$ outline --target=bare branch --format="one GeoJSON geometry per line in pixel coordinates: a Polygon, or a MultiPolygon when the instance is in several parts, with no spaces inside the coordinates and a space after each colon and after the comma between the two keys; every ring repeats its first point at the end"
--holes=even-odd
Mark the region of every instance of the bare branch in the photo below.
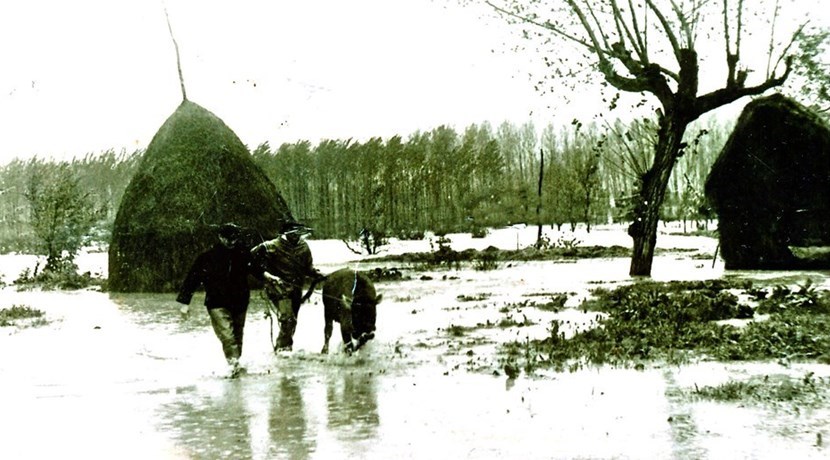
{"type": "Polygon", "coordinates": [[[739,46],[736,46],[735,53],[732,53],[731,48],[731,44],[729,22],[728,0],[723,0],[723,18],[727,71],[726,88],[732,88],[736,86],[736,71],[739,60],[739,46]]]}
{"type": "Polygon", "coordinates": [[[579,38],[548,22],[543,23],[533,18],[516,13],[494,4],[489,0],[484,2],[496,11],[520,21],[546,29],[586,48],[597,55],[598,61],[598,67],[608,83],[619,90],[627,92],[649,92],[655,94],[665,107],[670,107],[673,103],[673,94],[666,81],[666,77],[679,81],[677,74],[656,64],[635,60],[622,42],[611,44],[609,48],[603,47],[598,37],[595,29],[601,29],[595,16],[591,17],[598,23],[595,28],[576,0],[566,0],[590,41],[579,38]],[[626,77],[616,72],[610,58],[618,60],[629,72],[634,77],[626,77]]]}
{"type": "Polygon", "coordinates": [[[575,0],[566,0],[579,20],[595,49],[599,60],[599,69],[605,77],[607,82],[616,88],[628,92],[652,92],[665,104],[671,104],[671,91],[662,75],[664,69],[652,64],[644,68],[643,64],[633,59],[622,43],[612,45],[610,50],[602,49],[599,44],[596,34],[586,16],[575,0]],[[606,55],[614,56],[627,68],[634,78],[623,77],[614,71],[613,66],[606,55]]]}
{"type": "Polygon", "coordinates": [[[719,89],[698,98],[695,103],[692,115],[694,119],[707,112],[716,108],[730,103],[742,97],[761,94],[767,90],[774,87],[779,86],[785,82],[791,72],[792,57],[786,58],[786,68],[781,76],[774,78],[770,78],[759,85],[752,87],[744,87],[740,84],[735,86],[719,89]]]}
{"type": "Polygon", "coordinates": [[[690,25],[685,15],[680,7],[675,0],[670,0],[672,8],[680,23],[682,32],[686,37],[686,48],[692,49],[694,44],[693,41],[693,36],[690,25]]]}
{"type": "MultiPolygon", "coordinates": [[[[627,38],[630,40],[630,36],[627,32],[625,25],[621,20],[620,13],[616,0],[610,0],[610,4],[612,8],[614,22],[615,28],[616,26],[618,36],[623,40],[623,38],[627,38]]],[[[632,45],[636,51],[637,44],[632,41],[632,45]]]]}
{"type": "Polygon", "coordinates": [[[728,15],[728,0],[723,0],[723,20],[725,43],[725,47],[727,59],[731,54],[731,47],[729,26],[728,15]]]}
{"type": "Polygon", "coordinates": [[[790,49],[795,43],[801,35],[804,29],[810,23],[808,21],[801,24],[793,34],[789,42],[784,48],[776,61],[776,63],[772,70],[773,74],[779,66],[781,62],[785,57],[790,49]]]}
{"type": "Polygon", "coordinates": [[[742,19],[743,7],[743,0],[738,0],[737,30],[736,33],[737,33],[736,42],[736,55],[740,57],[741,40],[743,25],[742,19]]]}
{"type": "Polygon", "coordinates": [[[769,46],[768,51],[766,72],[765,73],[765,78],[769,78],[771,70],[771,63],[774,50],[774,39],[776,26],[780,11],[780,7],[779,0],[776,0],[773,16],[771,23],[769,46]]]}
{"type": "MultiPolygon", "coordinates": [[[[610,48],[607,35],[606,35],[600,22],[591,6],[590,2],[586,2],[586,5],[591,16],[594,22],[596,29],[600,34],[603,41],[603,48],[608,49],[610,48]]],[[[620,40],[621,42],[625,39],[620,33],[620,40]]]]}
{"type": "Polygon", "coordinates": [[[691,18],[692,29],[691,31],[693,35],[693,41],[696,41],[696,30],[697,26],[701,24],[702,11],[704,6],[712,0],[695,0],[692,7],[691,18]]]}
{"type": "MultiPolygon", "coordinates": [[[[645,51],[642,47],[642,41],[633,34],[625,22],[616,0],[611,0],[611,5],[613,10],[613,14],[617,28],[620,37],[627,37],[641,62],[647,64],[649,61],[648,57],[645,53],[645,51]]],[[[636,21],[634,25],[636,27],[636,21]]]]}
{"type": "Polygon", "coordinates": [[[681,58],[680,51],[680,47],[677,38],[671,28],[671,24],[667,20],[661,11],[657,7],[652,0],[646,0],[646,2],[661,24],[671,45],[676,58],[679,63],[681,58]]]}
{"type": "Polygon", "coordinates": [[[634,35],[637,40],[639,48],[641,51],[641,59],[644,64],[648,64],[649,60],[648,59],[647,38],[646,36],[647,32],[645,28],[642,34],[639,29],[638,23],[635,10],[633,3],[633,0],[628,0],[629,5],[629,9],[631,13],[632,27],[634,31],[634,35]]]}
{"type": "Polygon", "coordinates": [[[347,240],[343,239],[341,239],[341,240],[350,251],[356,254],[360,255],[364,254],[362,250],[353,248],[347,240]]]}
{"type": "Polygon", "coordinates": [[[543,23],[507,10],[487,0],[484,3],[491,7],[498,12],[523,22],[537,26],[548,30],[564,38],[584,47],[593,52],[598,53],[602,52],[602,50],[596,48],[589,43],[568,33],[549,22],[543,23]]]}
{"type": "MultiPolygon", "coordinates": [[[[627,175],[633,172],[630,177],[638,177],[645,173],[648,169],[647,160],[642,153],[643,152],[642,145],[633,148],[629,141],[633,141],[630,131],[636,128],[639,132],[643,126],[637,123],[625,127],[629,130],[625,135],[618,129],[618,125],[613,126],[606,120],[602,120],[607,129],[613,133],[620,142],[624,149],[623,151],[615,151],[616,156],[620,159],[620,163],[614,162],[610,157],[606,157],[606,161],[608,161],[619,171],[627,175]]],[[[638,140],[647,143],[653,148],[655,143],[652,138],[646,137],[644,133],[640,132],[638,140]]]]}
{"type": "Polygon", "coordinates": [[[598,51],[603,49],[600,45],[592,26],[591,26],[581,8],[576,4],[575,0],[566,0],[571,7],[571,8],[577,16],[584,30],[593,44],[593,49],[597,51],[598,58],[600,59],[600,65],[602,72],[612,71],[605,55],[598,51]],[[607,68],[604,71],[602,68],[603,66],[607,68]]]}

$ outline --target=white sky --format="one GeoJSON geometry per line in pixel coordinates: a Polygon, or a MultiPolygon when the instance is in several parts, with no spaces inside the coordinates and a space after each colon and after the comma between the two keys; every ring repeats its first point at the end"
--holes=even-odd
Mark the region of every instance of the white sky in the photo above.
{"type": "MultiPolygon", "coordinates": [[[[269,0],[167,0],[166,4],[180,51],[188,98],[216,114],[251,148],[267,140],[275,147],[285,141],[402,136],[448,123],[460,130],[473,123],[489,120],[495,125],[506,119],[528,121],[537,99],[516,54],[503,51],[504,21],[481,21],[476,9],[460,8],[456,1],[322,0],[285,1],[269,0]]],[[[174,49],[167,30],[162,0],[4,0],[0,14],[0,162],[33,155],[62,157],[114,149],[144,147],[181,101],[174,49]]]]}
{"type": "MultiPolygon", "coordinates": [[[[267,140],[273,146],[305,139],[309,140],[404,136],[448,123],[460,131],[472,123],[534,120],[539,131],[546,123],[565,123],[580,113],[589,117],[601,109],[597,94],[549,109],[534,89],[527,72],[539,66],[539,56],[511,52],[504,43],[511,38],[504,19],[485,19],[493,11],[461,6],[454,0],[165,0],[180,50],[188,98],[216,114],[251,148],[267,140]]],[[[0,4],[0,165],[16,157],[42,156],[69,157],[104,151],[146,147],[154,134],[181,101],[174,49],[167,30],[162,0],[3,0],[0,4]]],[[[794,0],[802,6],[821,2],[794,0]]]]}

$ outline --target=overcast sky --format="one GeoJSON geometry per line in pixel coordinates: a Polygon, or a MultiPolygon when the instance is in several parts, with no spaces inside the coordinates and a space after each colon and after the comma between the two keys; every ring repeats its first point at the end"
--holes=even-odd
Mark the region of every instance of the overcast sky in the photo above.
{"type": "Polygon", "coordinates": [[[174,51],[163,12],[166,4],[181,55],[188,98],[216,114],[251,148],[267,140],[274,146],[296,140],[403,135],[449,123],[458,129],[487,120],[497,124],[506,119],[525,121],[540,108],[521,61],[523,57],[505,51],[503,44],[507,28],[503,21],[484,21],[477,10],[459,7],[455,1],[323,0],[284,1],[266,0],[219,1],[215,0],[28,0],[2,3],[0,17],[0,162],[31,155],[64,157],[115,148],[143,148],[181,101],[174,51]]]}
{"type": "MultiPolygon", "coordinates": [[[[495,126],[505,120],[521,123],[532,119],[540,130],[547,123],[566,123],[576,114],[591,116],[601,109],[597,94],[551,108],[534,90],[527,71],[539,68],[541,57],[511,52],[505,41],[516,42],[503,18],[492,19],[492,11],[459,6],[457,0],[22,0],[0,2],[0,164],[15,157],[48,156],[63,158],[108,150],[143,148],[182,100],[174,50],[163,11],[166,5],[180,50],[188,98],[216,114],[251,148],[267,140],[274,148],[284,142],[308,140],[403,136],[449,123],[459,131],[474,123],[489,121],[495,126]]],[[[795,0],[796,3],[821,5],[821,1],[795,0]]]]}

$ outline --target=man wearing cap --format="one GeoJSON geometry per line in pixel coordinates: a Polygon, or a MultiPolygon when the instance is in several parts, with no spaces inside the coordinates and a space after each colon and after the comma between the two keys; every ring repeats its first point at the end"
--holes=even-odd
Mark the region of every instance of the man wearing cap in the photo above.
{"type": "Polygon", "coordinates": [[[240,365],[239,360],[242,352],[243,334],[250,295],[248,279],[249,274],[263,280],[262,268],[253,263],[252,254],[241,245],[241,228],[229,222],[220,226],[218,234],[218,243],[197,257],[183,283],[176,300],[184,305],[181,312],[187,315],[189,304],[196,289],[203,285],[205,290],[205,304],[215,333],[221,344],[226,359],[231,368],[230,378],[235,378],[244,370],[240,365]]]}
{"type": "Polygon", "coordinates": [[[290,351],[293,346],[293,337],[302,300],[302,289],[307,279],[321,276],[319,272],[313,268],[313,258],[307,243],[301,238],[311,231],[305,225],[288,220],[281,228],[279,237],[262,243],[254,247],[251,252],[260,261],[266,281],[265,291],[270,301],[275,305],[280,331],[273,351],[290,351]]]}

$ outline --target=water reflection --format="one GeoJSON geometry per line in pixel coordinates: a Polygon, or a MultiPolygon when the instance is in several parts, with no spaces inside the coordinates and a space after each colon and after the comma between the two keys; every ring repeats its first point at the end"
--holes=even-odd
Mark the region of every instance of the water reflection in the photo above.
{"type": "Polygon", "coordinates": [[[316,444],[313,434],[309,435],[308,424],[305,405],[302,396],[301,387],[296,377],[283,376],[271,392],[270,410],[268,416],[268,425],[270,442],[269,459],[276,455],[282,458],[287,454],[291,459],[302,459],[309,458],[316,448],[316,444]]]}
{"type": "Polygon", "coordinates": [[[239,381],[229,381],[218,386],[218,394],[189,394],[174,401],[164,408],[169,414],[162,427],[179,445],[187,454],[189,458],[253,458],[250,424],[251,416],[248,412],[242,386],[239,381]]]}
{"type": "Polygon", "coordinates": [[[376,379],[372,373],[359,373],[351,371],[344,372],[332,375],[328,378],[326,395],[327,401],[328,427],[340,439],[346,441],[366,440],[372,438],[376,435],[380,420],[378,409],[376,379]]]}

